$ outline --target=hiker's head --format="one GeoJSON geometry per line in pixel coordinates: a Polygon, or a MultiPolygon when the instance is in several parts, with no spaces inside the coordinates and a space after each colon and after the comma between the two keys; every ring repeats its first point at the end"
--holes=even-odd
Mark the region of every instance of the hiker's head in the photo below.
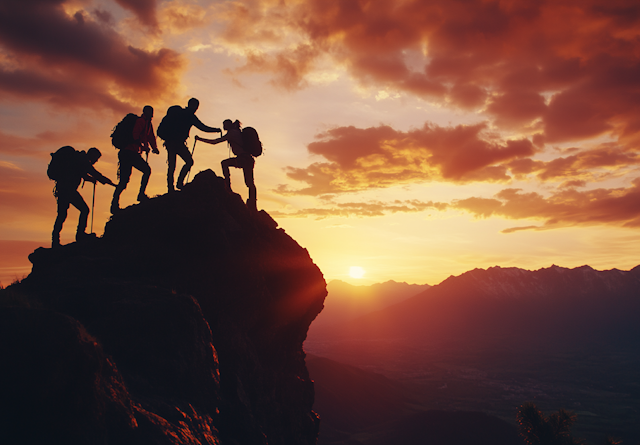
{"type": "Polygon", "coordinates": [[[237,120],[234,122],[229,119],[227,119],[223,121],[223,129],[227,130],[235,129],[239,130],[240,128],[241,123],[237,120]]]}
{"type": "Polygon", "coordinates": [[[99,159],[101,157],[101,153],[97,148],[93,147],[87,151],[87,156],[91,164],[95,164],[99,159]]]}
{"type": "Polygon", "coordinates": [[[147,120],[151,120],[153,118],[154,110],[152,106],[146,105],[145,107],[144,105],[142,117],[147,120]]]}
{"type": "Polygon", "coordinates": [[[199,100],[195,98],[191,98],[188,102],[187,109],[194,113],[196,112],[199,106],[199,100]]]}

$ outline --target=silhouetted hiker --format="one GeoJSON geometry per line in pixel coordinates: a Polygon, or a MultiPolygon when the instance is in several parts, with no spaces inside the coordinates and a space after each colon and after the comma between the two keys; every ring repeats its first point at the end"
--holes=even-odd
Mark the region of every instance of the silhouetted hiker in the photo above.
{"type": "MultiPolygon", "coordinates": [[[[120,209],[119,204],[119,200],[121,193],[125,190],[130,179],[133,167],[143,173],[137,200],[141,202],[149,199],[145,192],[149,179],[151,173],[151,169],[147,161],[142,158],[141,154],[144,150],[148,154],[151,148],[154,154],[159,154],[152,122],[154,111],[152,107],[148,105],[143,108],[143,114],[139,117],[131,115],[136,118],[132,130],[130,126],[123,131],[131,132],[131,136],[127,134],[122,138],[126,140],[121,146],[118,154],[119,164],[118,174],[119,182],[115,189],[110,209],[111,213],[115,213],[120,209]]],[[[118,126],[112,135],[112,140],[115,146],[118,147],[114,138],[119,125],[123,125],[126,119],[131,117],[128,114],[118,126]]]]}
{"type": "Polygon", "coordinates": [[[241,168],[243,171],[245,183],[248,187],[249,197],[247,201],[248,208],[253,211],[257,211],[257,193],[254,181],[254,169],[255,161],[251,153],[245,150],[242,134],[239,121],[232,122],[229,118],[223,122],[223,128],[227,131],[225,135],[215,139],[204,139],[198,136],[195,137],[196,140],[211,144],[217,144],[227,140],[235,157],[229,158],[222,161],[221,164],[226,186],[230,192],[231,191],[229,167],[241,168]]]}
{"type": "Polygon", "coordinates": [[[184,109],[177,105],[170,107],[158,128],[158,136],[162,138],[168,153],[168,172],[167,177],[168,189],[169,193],[174,191],[174,175],[176,163],[176,157],[180,156],[185,163],[180,172],[177,180],[176,187],[180,190],[183,186],[185,177],[193,165],[193,158],[186,144],[191,127],[194,126],[198,129],[205,132],[222,132],[219,128],[210,127],[205,125],[194,115],[199,106],[199,101],[192,97],[188,102],[188,106],[184,109]]]}
{"type": "Polygon", "coordinates": [[[77,151],[72,147],[66,146],[51,154],[52,158],[47,171],[49,178],[56,181],[54,195],[57,199],[57,215],[52,234],[52,247],[60,246],[60,232],[67,217],[68,207],[73,204],[80,212],[76,236],[76,242],[91,235],[85,234],[89,212],[89,208],[77,189],[83,179],[89,182],[115,185],[111,180],[97,171],[93,166],[101,156],[101,152],[95,147],[89,149],[88,152],[77,151]]]}

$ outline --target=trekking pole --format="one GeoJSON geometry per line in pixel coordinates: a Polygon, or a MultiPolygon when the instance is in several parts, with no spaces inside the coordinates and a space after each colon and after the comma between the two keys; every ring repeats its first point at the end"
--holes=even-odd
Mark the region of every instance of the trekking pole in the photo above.
{"type": "MultiPolygon", "coordinates": [[[[193,159],[193,157],[195,150],[196,142],[197,144],[197,139],[194,139],[194,142],[191,154],[193,159]]],[[[188,183],[189,176],[190,174],[190,170],[189,170],[186,177],[185,183],[188,183]]],[[[193,166],[192,167],[193,169],[193,166]]]]}
{"type": "Polygon", "coordinates": [[[95,198],[96,184],[94,181],[93,186],[93,196],[92,201],[91,220],[91,232],[93,235],[93,228],[94,214],[95,198]]]}

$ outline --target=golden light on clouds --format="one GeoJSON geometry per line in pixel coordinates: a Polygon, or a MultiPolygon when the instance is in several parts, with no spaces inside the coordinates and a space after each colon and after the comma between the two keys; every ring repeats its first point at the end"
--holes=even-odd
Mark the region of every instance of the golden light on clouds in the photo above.
{"type": "MultiPolygon", "coordinates": [[[[640,10],[634,2],[600,0],[519,2],[472,0],[380,0],[375,2],[244,0],[223,3],[204,0],[139,1],[135,0],[60,0],[45,2],[4,1],[0,18],[0,226],[0,240],[49,240],[56,207],[45,172],[50,152],[69,143],[80,150],[96,145],[104,153],[97,169],[115,179],[118,153],[110,148],[109,132],[124,114],[150,104],[156,108],[155,125],[161,121],[166,107],[195,96],[202,102],[197,114],[206,125],[221,127],[223,119],[234,118],[257,129],[267,150],[255,163],[259,204],[309,252],[328,278],[354,278],[349,264],[360,264],[368,280],[394,279],[431,284],[468,269],[498,265],[530,268],[589,265],[600,268],[630,268],[638,264],[640,218],[640,10]]],[[[218,174],[227,150],[199,147],[195,155],[196,170],[211,168],[218,174]]],[[[165,193],[166,153],[151,158],[152,174],[149,193],[165,193]]],[[[137,177],[135,172],[121,204],[134,203],[137,177]]],[[[108,219],[108,193],[99,195],[96,211],[108,219]]],[[[234,189],[247,196],[241,177],[233,177],[234,189]]],[[[64,230],[74,230],[71,214],[64,230]]]]}

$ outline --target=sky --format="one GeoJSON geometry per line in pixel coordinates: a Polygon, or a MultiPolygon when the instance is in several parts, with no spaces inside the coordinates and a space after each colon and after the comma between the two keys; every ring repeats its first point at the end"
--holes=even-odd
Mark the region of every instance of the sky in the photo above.
{"type": "MultiPolygon", "coordinates": [[[[141,114],[143,105],[154,106],[156,127],[169,106],[199,98],[198,117],[208,126],[220,127],[227,117],[257,129],[266,151],[255,162],[258,208],[266,210],[311,256],[328,280],[339,279],[359,285],[390,280],[433,284],[471,269],[495,266],[535,269],[552,266],[631,269],[640,263],[640,5],[636,0],[516,1],[463,0],[251,0],[244,1],[164,0],[0,0],[0,282],[6,285],[30,272],[27,256],[37,246],[49,246],[57,207],[46,171],[51,153],[66,144],[83,151],[95,145],[104,153],[95,168],[116,181],[117,152],[110,144],[111,129],[129,112],[141,114]]],[[[211,168],[221,177],[220,161],[230,156],[226,145],[193,144],[193,135],[208,136],[192,128],[189,148],[195,148],[193,173],[211,168]]],[[[108,219],[112,187],[97,185],[92,230],[100,236],[108,219]]],[[[152,172],[148,195],[166,194],[166,151],[161,147],[160,155],[149,155],[152,172]]],[[[135,204],[141,174],[135,170],[120,206],[135,204]]],[[[78,212],[72,208],[62,233],[62,243],[73,242],[78,212]]],[[[232,188],[247,198],[240,170],[232,171],[232,188]]],[[[91,207],[94,187],[89,183],[80,191],[91,207]]]]}

